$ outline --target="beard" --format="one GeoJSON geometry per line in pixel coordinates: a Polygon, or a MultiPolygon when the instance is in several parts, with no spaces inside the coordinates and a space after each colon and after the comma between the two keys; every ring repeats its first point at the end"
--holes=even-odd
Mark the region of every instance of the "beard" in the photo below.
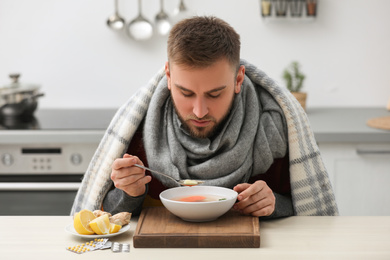
{"type": "Polygon", "coordinates": [[[183,129],[189,133],[191,137],[203,139],[212,138],[222,129],[226,122],[230,114],[233,105],[235,94],[230,102],[230,103],[228,108],[222,118],[218,122],[214,117],[207,115],[203,118],[199,118],[193,114],[188,115],[184,117],[180,114],[178,109],[173,98],[171,97],[174,107],[176,113],[179,119],[182,124],[183,129]],[[211,127],[207,126],[208,127],[199,127],[195,126],[190,123],[191,120],[206,120],[211,122],[211,127]]]}

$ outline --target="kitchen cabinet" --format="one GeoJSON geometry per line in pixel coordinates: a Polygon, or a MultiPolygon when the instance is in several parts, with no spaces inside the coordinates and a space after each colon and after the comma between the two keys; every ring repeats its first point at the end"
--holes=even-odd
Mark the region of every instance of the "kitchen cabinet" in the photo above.
{"type": "Polygon", "coordinates": [[[390,142],[387,144],[370,144],[348,143],[327,143],[319,144],[321,154],[331,180],[334,190],[337,203],[339,207],[340,215],[351,216],[366,215],[364,216],[386,215],[390,215],[390,195],[388,186],[390,182],[390,142]]]}
{"type": "Polygon", "coordinates": [[[388,115],[389,112],[382,108],[317,108],[308,110],[308,116],[326,168],[328,172],[335,194],[336,200],[338,204],[340,215],[351,216],[359,216],[390,215],[390,193],[388,192],[390,180],[390,131],[367,127],[366,123],[369,119],[388,115]]]}

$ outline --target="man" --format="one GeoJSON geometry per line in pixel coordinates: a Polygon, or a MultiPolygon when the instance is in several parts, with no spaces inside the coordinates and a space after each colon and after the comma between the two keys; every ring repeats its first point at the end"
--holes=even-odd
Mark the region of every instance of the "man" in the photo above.
{"type": "Polygon", "coordinates": [[[337,209],[331,188],[316,147],[303,161],[309,160],[314,166],[313,173],[304,171],[304,187],[312,190],[301,190],[293,181],[302,177],[298,171],[292,175],[290,170],[293,165],[288,150],[294,152],[295,146],[289,147],[285,113],[273,96],[279,94],[280,88],[272,94],[256,82],[256,74],[250,79],[246,73],[246,67],[240,61],[240,37],[230,25],[220,19],[213,17],[194,17],[180,22],[172,28],[168,41],[168,60],[165,65],[165,77],[156,77],[149,100],[145,102],[147,107],[142,117],[131,115],[131,111],[138,111],[143,106],[135,107],[130,101],[117,115],[129,114],[131,118],[128,128],[137,130],[126,135],[125,142],[115,137],[115,121],[109,129],[107,136],[117,139],[124,145],[118,145],[120,158],[104,162],[111,162],[110,186],[107,182],[107,173],[99,173],[91,178],[89,171],[78,194],[72,212],[78,211],[82,205],[102,205],[104,210],[114,213],[122,211],[127,211],[138,214],[144,205],[155,204],[159,194],[162,190],[175,186],[169,179],[160,176],[150,175],[133,164],[145,164],[151,168],[168,174],[177,179],[203,179],[206,185],[214,185],[232,188],[238,192],[238,201],[233,208],[252,216],[273,218],[289,216],[302,212],[314,215],[336,215],[337,209]],[[88,193],[95,187],[89,182],[95,182],[101,174],[106,180],[94,197],[98,202],[93,202],[88,193]],[[299,196],[301,192],[303,197],[308,196],[310,203],[304,202],[299,196]],[[295,178],[291,181],[295,194],[291,192],[290,177],[295,178]]]}

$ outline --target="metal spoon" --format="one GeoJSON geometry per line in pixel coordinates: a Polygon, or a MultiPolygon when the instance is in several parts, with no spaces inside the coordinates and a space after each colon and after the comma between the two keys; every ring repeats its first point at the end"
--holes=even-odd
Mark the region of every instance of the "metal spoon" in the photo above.
{"type": "Polygon", "coordinates": [[[151,23],[146,19],[142,16],[142,13],[141,0],[138,1],[139,8],[139,12],[138,17],[137,17],[128,24],[127,32],[130,37],[136,40],[146,40],[152,37],[153,33],[153,27],[151,23]]]}
{"type": "Polygon", "coordinates": [[[204,181],[196,180],[188,180],[190,179],[182,180],[177,180],[170,176],[166,174],[159,172],[138,164],[134,164],[134,166],[144,169],[149,171],[166,177],[178,183],[179,185],[184,186],[195,186],[204,183],[204,181]]]}
{"type": "Polygon", "coordinates": [[[157,31],[160,35],[164,35],[163,36],[168,34],[171,28],[171,23],[170,23],[168,15],[164,12],[163,5],[163,0],[160,0],[160,12],[156,15],[155,20],[157,31]]]}
{"type": "Polygon", "coordinates": [[[109,27],[114,30],[120,30],[124,27],[125,21],[119,14],[118,11],[118,0],[115,0],[115,13],[108,18],[107,23],[108,27],[109,27]]]}

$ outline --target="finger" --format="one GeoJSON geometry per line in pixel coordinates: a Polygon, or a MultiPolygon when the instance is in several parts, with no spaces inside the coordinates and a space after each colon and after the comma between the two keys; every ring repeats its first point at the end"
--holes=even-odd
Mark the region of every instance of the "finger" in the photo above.
{"type": "Polygon", "coordinates": [[[133,158],[118,158],[113,162],[112,167],[113,170],[118,170],[124,168],[133,166],[136,162],[137,161],[133,158]]]}
{"type": "Polygon", "coordinates": [[[150,176],[144,176],[143,178],[137,181],[138,183],[139,181],[139,184],[144,186],[152,180],[152,177],[150,176]]]}
{"type": "Polygon", "coordinates": [[[130,186],[134,185],[135,186],[140,185],[140,186],[145,184],[151,181],[151,177],[140,174],[141,175],[131,175],[127,177],[120,179],[115,182],[114,183],[115,187],[121,189],[125,189],[130,186]]]}
{"type": "MultiPolygon", "coordinates": [[[[247,215],[250,215],[258,217],[269,216],[274,212],[275,208],[274,206],[270,205],[269,206],[261,208],[261,209],[248,213],[247,215]]],[[[245,212],[244,214],[246,214],[245,212]]]]}
{"type": "Polygon", "coordinates": [[[129,167],[133,166],[135,164],[139,164],[143,165],[142,161],[136,156],[128,155],[130,154],[126,154],[122,157],[124,158],[118,158],[113,162],[112,167],[113,170],[117,170],[122,168],[129,167]]]}
{"type": "Polygon", "coordinates": [[[134,190],[145,189],[145,185],[151,181],[152,180],[151,176],[142,176],[144,177],[140,178],[134,182],[123,187],[126,190],[130,190],[131,188],[134,192],[134,190]]]}
{"type": "Polygon", "coordinates": [[[246,189],[251,185],[247,183],[242,183],[237,185],[232,189],[238,193],[240,193],[246,189]]]}
{"type": "Polygon", "coordinates": [[[238,208],[242,209],[248,207],[250,205],[266,198],[266,196],[260,192],[253,194],[240,200],[236,203],[238,207],[238,208]]]}
{"type": "Polygon", "coordinates": [[[266,185],[264,181],[258,181],[248,186],[246,189],[239,193],[238,197],[236,198],[240,201],[244,200],[249,197],[261,191],[264,187],[266,185]]]}
{"type": "Polygon", "coordinates": [[[244,214],[256,216],[266,216],[270,215],[274,211],[275,205],[274,201],[271,197],[267,197],[263,199],[247,206],[239,209],[244,214]]]}
{"type": "Polygon", "coordinates": [[[136,182],[145,176],[143,173],[134,174],[134,173],[127,174],[127,173],[127,171],[121,171],[116,174],[113,177],[115,187],[120,188],[130,185],[136,182]]]}
{"type": "Polygon", "coordinates": [[[131,158],[136,160],[135,163],[138,164],[143,165],[141,166],[145,165],[143,163],[137,156],[131,155],[127,153],[126,152],[123,156],[123,158],[131,158]]]}
{"type": "Polygon", "coordinates": [[[141,178],[134,183],[131,184],[123,187],[121,189],[129,195],[134,197],[139,196],[145,193],[146,189],[146,184],[152,180],[151,176],[145,176],[141,178]]]}

